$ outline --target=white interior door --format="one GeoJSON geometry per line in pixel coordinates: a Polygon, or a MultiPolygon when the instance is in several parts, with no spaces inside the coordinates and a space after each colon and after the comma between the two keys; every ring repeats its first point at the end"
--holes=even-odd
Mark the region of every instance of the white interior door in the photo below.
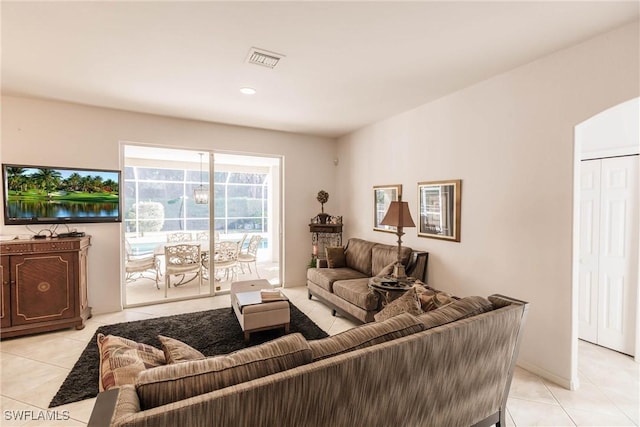
{"type": "Polygon", "coordinates": [[[601,176],[601,217],[600,240],[599,293],[600,308],[598,318],[598,344],[629,354],[634,354],[636,296],[638,281],[637,272],[638,262],[637,241],[639,232],[638,227],[638,156],[602,159],[601,176]]]}
{"type": "Polygon", "coordinates": [[[633,356],[635,350],[636,302],[638,287],[638,247],[639,225],[638,156],[623,157],[586,161],[581,163],[581,200],[579,294],[579,337],[633,356]]]}
{"type": "Polygon", "coordinates": [[[582,162],[581,167],[580,233],[580,257],[579,280],[579,337],[590,342],[597,343],[598,311],[598,287],[600,206],[600,160],[582,162]]]}

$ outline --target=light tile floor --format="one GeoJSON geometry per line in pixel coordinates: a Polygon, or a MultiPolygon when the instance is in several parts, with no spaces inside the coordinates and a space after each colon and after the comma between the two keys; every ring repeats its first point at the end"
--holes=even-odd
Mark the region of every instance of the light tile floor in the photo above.
{"type": "MultiPolygon", "coordinates": [[[[48,426],[84,426],[88,422],[95,398],[47,410],[49,403],[97,328],[101,325],[225,307],[230,305],[228,294],[215,297],[132,308],[116,313],[97,315],[88,321],[85,329],[78,331],[73,329],[0,341],[0,410],[0,426],[48,426]]],[[[638,426],[640,422],[638,414],[639,398],[639,366],[630,357],[581,341],[579,371],[581,386],[578,391],[569,391],[517,367],[509,397],[507,426],[638,426]]],[[[331,309],[316,300],[308,300],[305,286],[284,290],[293,303],[330,334],[335,334],[355,326],[352,322],[340,317],[331,317],[331,309]]]]}

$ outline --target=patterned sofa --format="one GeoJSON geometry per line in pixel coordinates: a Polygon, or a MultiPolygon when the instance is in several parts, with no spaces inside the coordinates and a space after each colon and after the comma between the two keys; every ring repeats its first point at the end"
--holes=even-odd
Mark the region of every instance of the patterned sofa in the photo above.
{"type": "MultiPolygon", "coordinates": [[[[333,267],[330,251],[326,261],[319,263],[318,268],[308,268],[307,273],[307,283],[309,299],[313,296],[332,307],[334,317],[336,312],[361,322],[370,322],[374,320],[374,315],[381,309],[380,298],[378,293],[369,289],[368,284],[370,278],[377,275],[391,274],[391,266],[397,261],[397,246],[378,243],[356,238],[351,238],[341,253],[336,256],[337,262],[333,267]]],[[[402,262],[406,269],[407,275],[427,283],[427,268],[428,252],[413,251],[411,248],[403,246],[401,254],[402,262]]]]}
{"type": "MultiPolygon", "coordinates": [[[[224,356],[181,361],[141,371],[134,384],[122,384],[99,394],[88,425],[92,427],[105,426],[190,426],[248,427],[259,426],[306,427],[337,426],[362,427],[413,426],[505,426],[506,403],[528,304],[508,297],[493,295],[488,298],[468,297],[417,316],[405,312],[381,322],[368,323],[324,339],[308,341],[296,333],[224,356]]],[[[172,357],[180,357],[191,352],[172,351],[172,357]]]]}

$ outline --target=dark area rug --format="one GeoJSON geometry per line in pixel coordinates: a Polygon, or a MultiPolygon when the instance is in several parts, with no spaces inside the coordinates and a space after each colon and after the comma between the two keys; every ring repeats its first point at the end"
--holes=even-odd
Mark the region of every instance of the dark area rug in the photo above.
{"type": "MultiPolygon", "coordinates": [[[[269,341],[284,335],[283,328],[252,333],[248,343],[244,343],[242,330],[231,308],[219,309],[109,325],[99,327],[53,399],[48,407],[53,407],[94,397],[98,394],[99,356],[97,345],[97,333],[116,335],[161,348],[157,335],[162,335],[177,339],[195,348],[207,356],[226,354],[247,347],[269,341]]],[[[294,305],[290,304],[291,308],[290,333],[300,332],[308,339],[317,339],[329,336],[294,305]]]]}

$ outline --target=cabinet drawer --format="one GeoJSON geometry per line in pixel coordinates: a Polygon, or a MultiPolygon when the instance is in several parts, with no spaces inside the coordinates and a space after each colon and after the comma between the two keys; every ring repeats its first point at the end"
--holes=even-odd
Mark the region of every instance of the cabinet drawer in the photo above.
{"type": "Polygon", "coordinates": [[[4,244],[0,245],[0,253],[3,254],[21,253],[28,252],[32,251],[32,247],[31,243],[18,243],[14,244],[4,244]]]}
{"type": "Polygon", "coordinates": [[[83,238],[70,238],[33,240],[17,241],[11,241],[0,243],[0,254],[15,254],[38,253],[56,252],[63,251],[74,251],[79,250],[89,245],[89,240],[88,236],[83,238]]]}

